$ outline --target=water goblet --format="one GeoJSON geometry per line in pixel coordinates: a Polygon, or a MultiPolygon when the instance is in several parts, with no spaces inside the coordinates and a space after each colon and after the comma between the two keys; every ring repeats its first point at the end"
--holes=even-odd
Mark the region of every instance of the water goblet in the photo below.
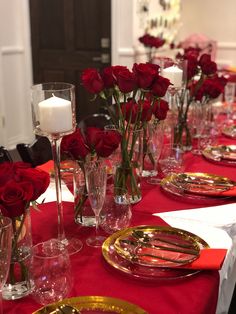
{"type": "Polygon", "coordinates": [[[159,160],[159,164],[161,171],[164,176],[165,177],[173,173],[179,173],[183,172],[184,167],[183,162],[183,153],[184,153],[181,147],[175,147],[174,148],[172,144],[164,144],[162,148],[161,155],[159,160]]]}
{"type": "Polygon", "coordinates": [[[111,234],[117,231],[129,227],[132,216],[131,206],[130,201],[130,197],[125,189],[120,188],[116,187],[113,193],[109,193],[106,197],[106,199],[101,213],[100,222],[101,227],[106,233],[111,234]]]}
{"type": "Polygon", "coordinates": [[[32,257],[30,267],[30,276],[33,286],[32,295],[35,301],[43,305],[59,301],[67,297],[72,287],[72,278],[70,262],[69,256],[65,246],[57,239],[51,239],[45,242],[39,243],[33,247],[32,252],[32,257]]]}
{"type": "Polygon", "coordinates": [[[93,211],[95,215],[96,225],[96,236],[90,237],[86,240],[87,245],[94,247],[100,247],[106,238],[98,235],[99,221],[99,216],[103,206],[105,199],[106,192],[107,172],[106,166],[103,160],[97,160],[95,161],[89,161],[85,163],[85,170],[86,184],[88,193],[88,197],[93,211]]]}
{"type": "Polygon", "coordinates": [[[2,303],[2,289],[7,279],[10,263],[11,255],[12,235],[12,222],[10,218],[0,216],[0,314],[3,314],[2,303]]]}
{"type": "Polygon", "coordinates": [[[34,85],[31,90],[32,103],[31,101],[32,109],[32,116],[34,131],[35,134],[41,136],[46,136],[50,140],[54,164],[54,171],[57,203],[58,223],[58,239],[65,245],[67,245],[67,249],[70,255],[79,251],[82,247],[82,242],[78,239],[74,237],[69,239],[65,237],[63,209],[61,186],[60,151],[61,140],[63,136],[74,132],[76,127],[75,110],[75,88],[72,84],[57,82],[52,83],[45,83],[34,85]]]}
{"type": "Polygon", "coordinates": [[[227,107],[226,111],[227,113],[227,122],[231,122],[230,121],[232,118],[232,107],[235,97],[236,83],[232,82],[228,82],[225,87],[224,94],[225,100],[227,107]]]}
{"type": "Polygon", "coordinates": [[[150,161],[149,163],[151,167],[150,170],[150,174],[147,179],[148,184],[156,184],[160,183],[161,178],[158,178],[158,168],[157,170],[158,161],[160,156],[164,138],[164,135],[163,126],[162,122],[157,123],[157,125],[154,121],[154,123],[149,125],[149,135],[150,133],[149,141],[148,150],[149,148],[148,154],[150,161]]]}

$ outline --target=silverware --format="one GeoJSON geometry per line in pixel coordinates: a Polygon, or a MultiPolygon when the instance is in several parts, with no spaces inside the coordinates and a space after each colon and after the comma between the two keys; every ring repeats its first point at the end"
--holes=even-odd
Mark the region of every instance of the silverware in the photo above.
{"type": "Polygon", "coordinates": [[[72,306],[67,304],[62,304],[55,308],[54,306],[50,306],[50,305],[43,308],[39,313],[42,314],[81,314],[81,312],[79,310],[72,306]]]}

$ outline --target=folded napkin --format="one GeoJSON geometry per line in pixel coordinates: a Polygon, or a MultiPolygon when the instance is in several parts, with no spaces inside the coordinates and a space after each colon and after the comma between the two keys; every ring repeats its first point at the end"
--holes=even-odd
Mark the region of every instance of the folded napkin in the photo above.
{"type": "Polygon", "coordinates": [[[208,248],[210,249],[204,249],[200,250],[200,257],[195,260],[192,263],[180,266],[180,268],[195,269],[204,270],[220,270],[223,264],[227,251],[227,249],[208,248]]]}
{"type": "Polygon", "coordinates": [[[49,161],[43,164],[36,167],[36,168],[44,171],[49,173],[50,174],[51,174],[54,168],[54,164],[53,160],[49,160],[49,161]]]}

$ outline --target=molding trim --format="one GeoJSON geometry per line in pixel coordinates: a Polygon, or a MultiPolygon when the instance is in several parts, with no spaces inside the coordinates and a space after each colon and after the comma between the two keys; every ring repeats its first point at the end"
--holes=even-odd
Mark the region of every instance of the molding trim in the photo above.
{"type": "Polygon", "coordinates": [[[135,55],[135,51],[134,48],[130,47],[121,47],[123,48],[119,48],[118,51],[119,56],[124,56],[128,57],[126,56],[130,57],[129,56],[131,57],[135,55]]]}
{"type": "Polygon", "coordinates": [[[22,54],[26,51],[25,50],[22,46],[3,46],[2,45],[1,50],[2,55],[7,55],[22,54]]]}
{"type": "Polygon", "coordinates": [[[218,42],[217,44],[217,48],[219,49],[230,50],[235,50],[236,48],[236,42],[218,42]]]}

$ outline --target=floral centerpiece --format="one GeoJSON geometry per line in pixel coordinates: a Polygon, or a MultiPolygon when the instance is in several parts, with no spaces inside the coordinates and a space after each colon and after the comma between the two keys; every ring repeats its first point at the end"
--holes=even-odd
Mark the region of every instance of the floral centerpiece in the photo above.
{"type": "Polygon", "coordinates": [[[137,178],[140,173],[140,160],[136,159],[140,156],[140,142],[137,144],[140,132],[145,124],[152,119],[164,119],[169,106],[166,101],[162,99],[165,95],[171,81],[159,75],[159,66],[149,63],[145,63],[136,64],[135,62],[131,72],[126,66],[112,66],[104,68],[101,72],[94,68],[84,70],[82,74],[82,83],[86,90],[98,97],[106,100],[106,108],[111,117],[114,124],[121,134],[121,161],[116,173],[115,180],[115,188],[129,192],[131,203],[135,203],[141,199],[141,193],[137,178]]]}
{"type": "MultiPolygon", "coordinates": [[[[71,134],[64,136],[61,143],[61,150],[63,154],[70,158],[77,161],[78,165],[83,173],[83,181],[84,179],[84,165],[87,160],[103,158],[107,158],[117,149],[119,145],[121,140],[121,136],[119,132],[115,130],[103,130],[99,128],[95,127],[88,127],[84,130],[79,129],[81,128],[77,128],[75,132],[71,134]]],[[[88,197],[87,192],[86,186],[84,183],[82,193],[80,193],[75,188],[75,221],[79,220],[81,222],[82,218],[83,210],[84,205],[88,197]]]]}
{"type": "Polygon", "coordinates": [[[152,61],[155,56],[156,52],[156,50],[164,45],[166,41],[163,38],[156,36],[151,35],[147,33],[146,32],[143,36],[139,37],[139,42],[143,44],[147,50],[148,60],[149,62],[153,62],[152,61]]]}
{"type": "Polygon", "coordinates": [[[191,133],[188,124],[188,114],[191,104],[197,101],[203,106],[213,99],[217,98],[223,91],[227,81],[224,77],[217,74],[217,66],[215,62],[211,60],[211,56],[207,54],[200,55],[199,49],[189,48],[185,50],[184,55],[180,55],[177,57],[183,58],[187,62],[186,77],[183,87],[176,95],[175,102],[177,110],[177,123],[174,132],[174,144],[184,146],[186,150],[191,148],[191,133]]]}
{"type": "Polygon", "coordinates": [[[30,291],[30,285],[28,275],[28,264],[32,242],[29,210],[30,204],[35,208],[37,208],[37,199],[41,194],[45,192],[49,184],[50,180],[49,174],[43,171],[32,168],[30,164],[22,162],[5,162],[0,164],[0,215],[10,217],[12,221],[13,232],[12,245],[12,254],[8,279],[3,291],[3,297],[9,299],[15,299],[27,295],[30,291]]]}

